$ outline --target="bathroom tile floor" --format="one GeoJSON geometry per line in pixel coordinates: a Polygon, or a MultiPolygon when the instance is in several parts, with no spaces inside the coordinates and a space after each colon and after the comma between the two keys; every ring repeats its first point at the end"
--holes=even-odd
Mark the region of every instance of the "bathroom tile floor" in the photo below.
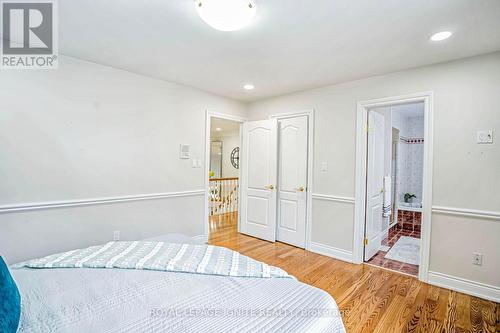
{"type": "MultiPolygon", "coordinates": [[[[415,276],[418,276],[418,265],[414,265],[384,258],[387,253],[388,252],[378,251],[376,255],[370,259],[367,263],[377,266],[408,274],[415,276]]],[[[396,225],[389,230],[389,236],[382,241],[382,245],[386,245],[392,247],[397,241],[400,237],[405,236],[412,237],[420,239],[421,237],[420,231],[413,231],[405,230],[400,228],[396,225]]]]}

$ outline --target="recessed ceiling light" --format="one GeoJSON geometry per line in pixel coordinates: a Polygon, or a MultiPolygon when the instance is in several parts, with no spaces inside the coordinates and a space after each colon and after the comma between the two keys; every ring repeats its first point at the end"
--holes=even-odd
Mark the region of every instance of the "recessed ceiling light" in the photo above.
{"type": "Polygon", "coordinates": [[[196,5],[199,16],[209,25],[216,30],[225,31],[233,31],[238,30],[246,26],[251,22],[255,15],[256,7],[252,0],[197,0],[196,5]]]}
{"type": "Polygon", "coordinates": [[[448,31],[443,31],[436,33],[431,36],[430,39],[432,41],[442,41],[447,39],[452,36],[452,32],[448,31]]]}
{"type": "Polygon", "coordinates": [[[246,84],[242,87],[246,90],[251,90],[255,89],[255,86],[252,84],[246,84]]]}
{"type": "Polygon", "coordinates": [[[214,129],[219,132],[222,131],[222,128],[218,127],[214,129]]]}

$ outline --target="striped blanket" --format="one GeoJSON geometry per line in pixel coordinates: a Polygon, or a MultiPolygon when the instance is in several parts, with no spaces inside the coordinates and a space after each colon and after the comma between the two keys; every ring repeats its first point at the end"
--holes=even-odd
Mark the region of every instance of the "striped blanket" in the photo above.
{"type": "Polygon", "coordinates": [[[293,278],[282,269],[257,261],[226,248],[216,246],[140,241],[121,241],[117,242],[109,242],[103,245],[89,247],[52,255],[37,259],[31,260],[15,265],[15,268],[27,267],[32,268],[109,268],[130,269],[163,271],[241,277],[268,278],[293,278]]]}

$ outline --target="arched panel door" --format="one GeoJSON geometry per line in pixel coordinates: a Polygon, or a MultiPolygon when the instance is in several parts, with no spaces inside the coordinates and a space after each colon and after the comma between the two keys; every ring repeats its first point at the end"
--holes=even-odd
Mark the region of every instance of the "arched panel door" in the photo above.
{"type": "Polygon", "coordinates": [[[277,187],[277,119],[271,119],[269,120],[247,122],[243,124],[242,131],[242,145],[240,154],[241,158],[241,220],[240,231],[245,234],[269,241],[274,242],[276,237],[276,209],[277,187]]]}
{"type": "Polygon", "coordinates": [[[277,240],[299,247],[304,248],[305,244],[306,213],[308,185],[307,180],[308,150],[308,116],[298,116],[296,117],[285,118],[278,121],[279,133],[279,142],[278,203],[277,240]]]}

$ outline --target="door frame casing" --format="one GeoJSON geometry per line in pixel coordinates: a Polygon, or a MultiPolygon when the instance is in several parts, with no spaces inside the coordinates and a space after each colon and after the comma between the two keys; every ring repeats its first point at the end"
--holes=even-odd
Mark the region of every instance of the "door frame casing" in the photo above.
{"type": "Polygon", "coordinates": [[[431,220],[432,208],[432,183],[433,161],[433,91],[416,93],[357,102],[356,137],[355,200],[354,232],[353,247],[353,262],[359,264],[363,263],[366,204],[367,146],[367,125],[368,109],[376,107],[389,106],[414,102],[424,102],[424,132],[423,189],[422,200],[423,204],[422,215],[420,259],[419,272],[418,277],[420,281],[428,282],[429,257],[430,253],[431,220]]]}
{"type": "MultiPolygon", "coordinates": [[[[210,150],[211,128],[211,119],[212,117],[239,122],[240,124],[239,137],[239,145],[241,148],[242,136],[241,129],[241,125],[249,119],[244,117],[216,112],[207,109],[205,113],[205,151],[204,176],[205,201],[204,206],[204,224],[203,228],[204,232],[204,241],[208,243],[209,227],[209,194],[208,196],[209,188],[209,180],[208,175],[210,167],[210,150]]],[[[238,232],[240,227],[240,214],[238,214],[238,232]]],[[[241,198],[241,187],[239,187],[238,193],[238,197],[241,198]]],[[[238,213],[240,210],[241,200],[238,200],[238,213]]],[[[240,164],[241,166],[241,159],[240,164]]]]}
{"type": "MultiPolygon", "coordinates": [[[[302,116],[308,116],[308,150],[307,173],[306,209],[305,234],[305,249],[309,251],[311,247],[312,219],[312,204],[313,182],[313,172],[314,150],[314,109],[307,109],[305,110],[288,112],[276,114],[270,114],[269,119],[277,118],[277,120],[302,116]]],[[[278,159],[279,157],[279,141],[278,143],[278,159]]],[[[276,216],[277,220],[278,216],[276,216]]]]}

